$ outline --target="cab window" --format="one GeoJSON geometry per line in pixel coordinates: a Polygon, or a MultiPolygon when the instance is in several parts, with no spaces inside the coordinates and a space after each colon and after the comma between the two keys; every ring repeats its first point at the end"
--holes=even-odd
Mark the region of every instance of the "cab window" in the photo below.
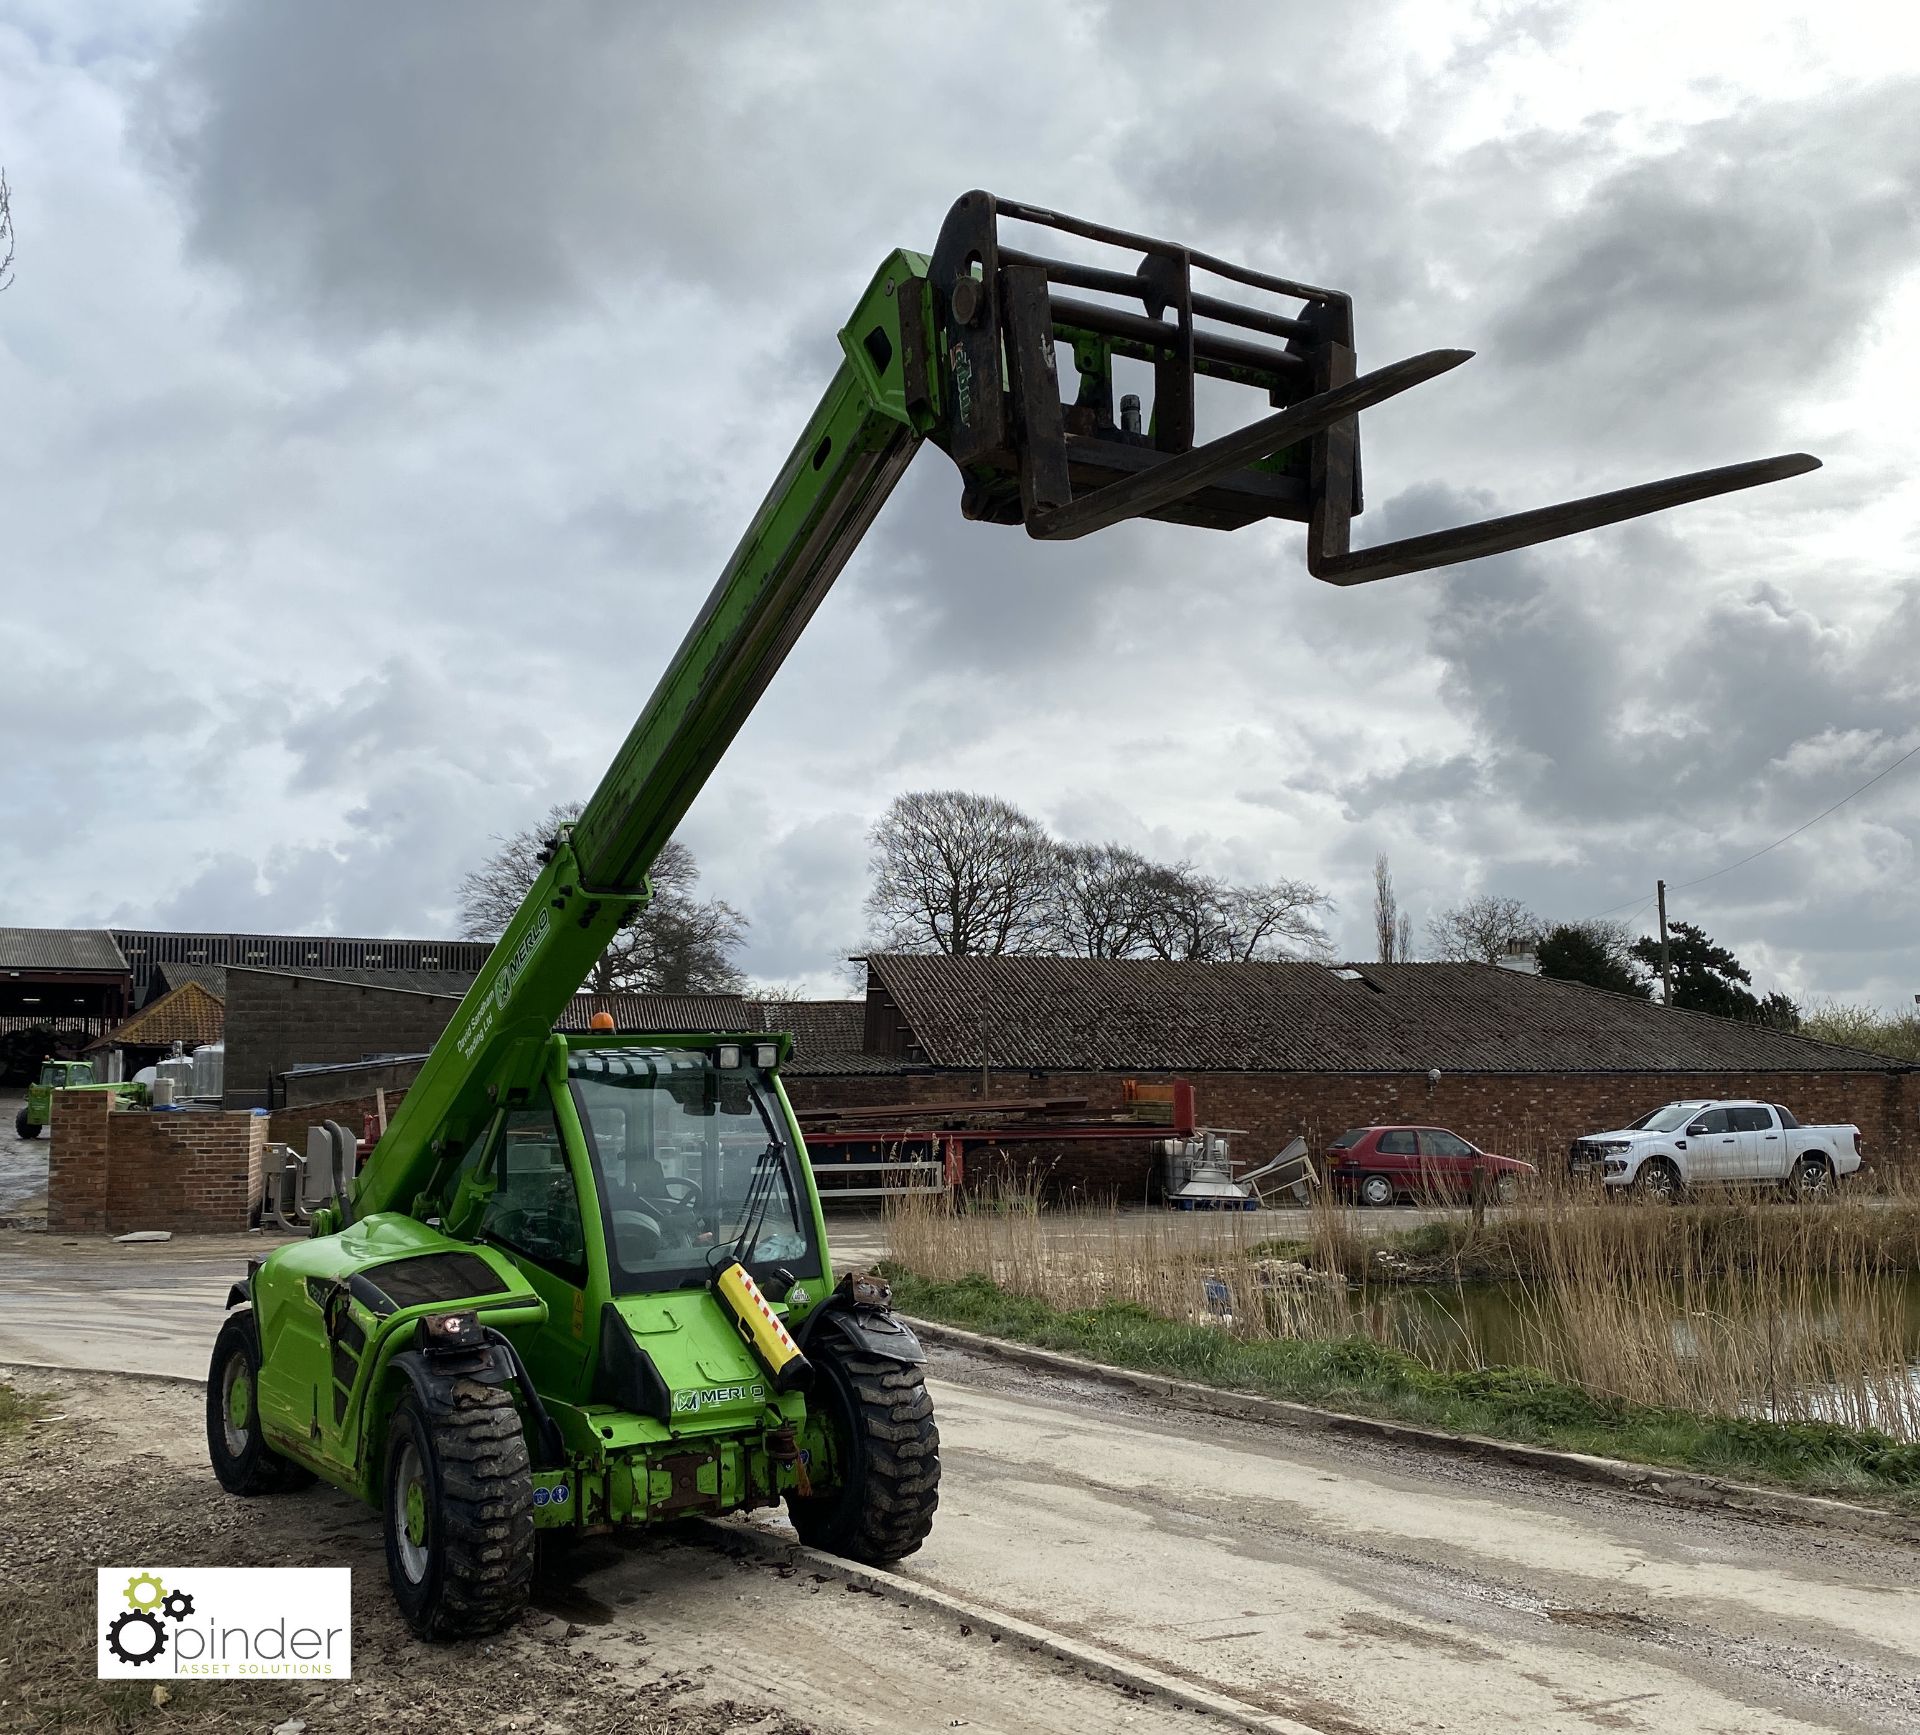
{"type": "Polygon", "coordinates": [[[1379,1139],[1377,1149],[1381,1154],[1416,1155],[1416,1136],[1414,1130],[1405,1128],[1384,1130],[1379,1139]]]}
{"type": "Polygon", "coordinates": [[[1688,1129],[1690,1133],[1701,1136],[1726,1133],[1729,1129],[1728,1120],[1728,1111],[1722,1107],[1705,1111],[1691,1123],[1688,1129]]]}
{"type": "Polygon", "coordinates": [[[580,1285],[586,1277],[584,1233],[576,1185],[550,1099],[543,1093],[538,1103],[508,1110],[491,1152],[492,1189],[480,1225],[480,1235],[580,1285]]]}
{"type": "Polygon", "coordinates": [[[1443,1129],[1423,1129],[1420,1136],[1422,1155],[1449,1158],[1465,1158],[1475,1155],[1475,1149],[1469,1142],[1443,1129]]]}
{"type": "Polygon", "coordinates": [[[1727,1111],[1731,1131],[1736,1132],[1769,1131],[1773,1129],[1770,1117],[1765,1107],[1735,1107],[1727,1111]]]}

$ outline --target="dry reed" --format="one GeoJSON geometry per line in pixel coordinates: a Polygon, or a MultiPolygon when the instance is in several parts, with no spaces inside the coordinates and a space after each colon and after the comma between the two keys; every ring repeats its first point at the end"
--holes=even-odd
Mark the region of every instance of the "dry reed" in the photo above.
{"type": "Polygon", "coordinates": [[[1042,1210],[1037,1184],[1012,1183],[983,1211],[938,1196],[898,1200],[889,1211],[890,1252],[903,1267],[937,1283],[985,1274],[1004,1291],[1071,1310],[1124,1301],[1178,1322],[1204,1322],[1244,1339],[1372,1337],[1440,1368],[1489,1365],[1485,1336],[1476,1326],[1488,1274],[1497,1278],[1506,1326],[1501,1361],[1534,1367],[1600,1395],[1706,1415],[1754,1415],[1875,1427],[1900,1441],[1920,1443],[1919,1201],[1829,1200],[1799,1205],[1752,1197],[1680,1207],[1600,1203],[1589,1196],[1549,1192],[1523,1206],[1491,1214],[1482,1231],[1455,1215],[1400,1236],[1381,1236],[1375,1215],[1321,1199],[1305,1212],[1195,1214],[1074,1207],[1042,1210]]]}

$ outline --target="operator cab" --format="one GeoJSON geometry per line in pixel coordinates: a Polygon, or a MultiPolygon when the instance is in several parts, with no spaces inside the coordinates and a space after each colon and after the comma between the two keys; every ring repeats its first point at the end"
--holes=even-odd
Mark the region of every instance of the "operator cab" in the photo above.
{"type": "Polygon", "coordinates": [[[820,1277],[822,1266],[811,1204],[784,1110],[771,1076],[773,1045],[719,1043],[713,1049],[626,1047],[570,1051],[567,1071],[606,1230],[609,1275],[614,1293],[644,1293],[704,1283],[715,1268],[736,1256],[776,1299],[795,1279],[820,1277]]]}
{"type": "Polygon", "coordinates": [[[54,1089],[73,1088],[92,1084],[96,1082],[92,1063],[83,1061],[62,1061],[46,1060],[42,1066],[39,1082],[42,1086],[54,1089]]]}

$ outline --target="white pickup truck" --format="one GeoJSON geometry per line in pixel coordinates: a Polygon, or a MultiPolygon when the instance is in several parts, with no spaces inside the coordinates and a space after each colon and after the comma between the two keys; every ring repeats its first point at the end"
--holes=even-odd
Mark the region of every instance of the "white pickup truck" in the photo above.
{"type": "Polygon", "coordinates": [[[1671,1102],[1621,1130],[1583,1136],[1569,1147],[1569,1173],[1578,1180],[1599,1179],[1605,1187],[1672,1201],[1697,1185],[1771,1185],[1809,1196],[1830,1190],[1838,1178],[1853,1174],[1861,1165],[1859,1132],[1853,1124],[1802,1126],[1786,1108],[1756,1101],[1719,1099],[1671,1102]]]}

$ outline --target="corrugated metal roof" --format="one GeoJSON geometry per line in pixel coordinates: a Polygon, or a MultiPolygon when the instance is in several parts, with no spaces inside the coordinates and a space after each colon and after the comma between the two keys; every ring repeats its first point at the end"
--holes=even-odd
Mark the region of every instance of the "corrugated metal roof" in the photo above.
{"type": "Polygon", "coordinates": [[[760,1003],[758,1028],[771,1032],[789,1032],[794,1038],[794,1050],[782,1070],[793,1074],[899,1073],[907,1067],[900,1057],[868,1054],[864,1049],[865,1001],[771,1001],[760,1003]]]}
{"type": "Polygon", "coordinates": [[[1398,1073],[1425,1071],[1507,1073],[1904,1070],[1907,1063],[1786,1033],[1482,964],[1358,964],[1338,969],[1303,963],[1191,964],[1026,957],[966,958],[896,955],[871,956],[871,975],[891,997],[929,1065],[1050,1069],[1398,1073]]]}
{"type": "Polygon", "coordinates": [[[130,966],[107,930],[0,927],[0,969],[88,972],[128,974],[130,966]]]}
{"type": "Polygon", "coordinates": [[[188,1046],[221,1040],[224,1023],[224,1003],[197,981],[185,981],[128,1019],[101,1040],[105,1046],[166,1046],[177,1040],[188,1046]]]}
{"type": "MultiPolygon", "coordinates": [[[[152,975],[163,982],[166,990],[173,990],[188,982],[197,983],[218,999],[224,1000],[226,989],[226,972],[224,966],[215,964],[165,962],[152,966],[152,975]]],[[[158,996],[148,1004],[157,1004],[158,996]]]]}
{"type": "Polygon", "coordinates": [[[592,1013],[604,1010],[613,1015],[616,1032],[643,1034],[747,1033],[761,1028],[748,1001],[737,995],[579,994],[553,1028],[566,1032],[587,1032],[592,1013]]]}

